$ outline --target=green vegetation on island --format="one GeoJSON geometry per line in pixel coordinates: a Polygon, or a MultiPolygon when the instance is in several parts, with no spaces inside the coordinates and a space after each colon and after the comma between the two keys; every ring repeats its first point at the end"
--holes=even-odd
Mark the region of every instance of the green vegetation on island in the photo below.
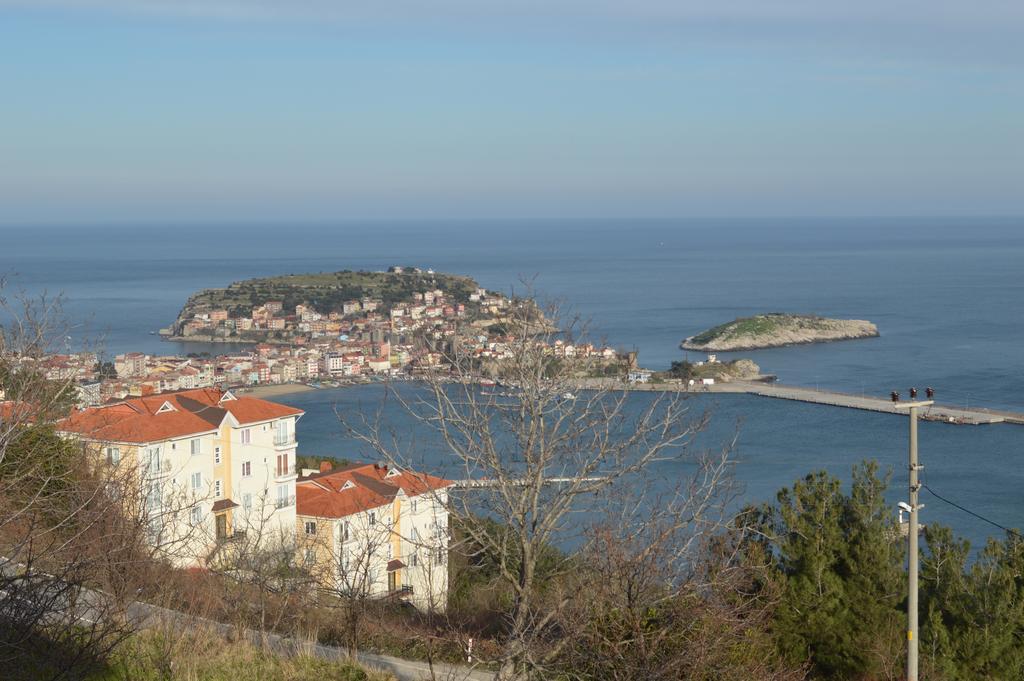
{"type": "Polygon", "coordinates": [[[761,378],[760,367],[750,359],[739,359],[727,362],[711,361],[691,362],[687,360],[679,361],[672,361],[670,370],[659,374],[659,378],[680,380],[684,382],[691,381],[701,381],[705,379],[713,379],[719,382],[729,382],[735,380],[755,380],[761,378]]]}
{"type": "Polygon", "coordinates": [[[779,313],[770,313],[741,318],[714,327],[684,340],[681,344],[682,349],[715,352],[752,350],[790,345],[875,337],[879,335],[876,325],[866,320],[833,319],[814,315],[803,315],[779,313]]]}
{"type": "Polygon", "coordinates": [[[273,301],[280,301],[285,309],[294,309],[296,305],[306,305],[322,314],[342,311],[345,302],[369,297],[380,300],[385,309],[412,298],[414,293],[442,288],[454,303],[467,303],[472,293],[478,289],[478,284],[469,277],[403,268],[401,272],[342,271],[325,273],[292,274],[234,282],[225,288],[205,289],[191,295],[178,319],[190,317],[193,313],[224,309],[232,316],[246,315],[254,307],[273,301]]]}

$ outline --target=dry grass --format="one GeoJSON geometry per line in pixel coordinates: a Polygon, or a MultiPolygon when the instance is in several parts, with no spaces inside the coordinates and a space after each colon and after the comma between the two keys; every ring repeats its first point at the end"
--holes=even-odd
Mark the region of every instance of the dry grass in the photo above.
{"type": "Polygon", "coordinates": [[[283,655],[243,641],[229,641],[212,632],[197,630],[185,633],[164,630],[143,632],[129,640],[117,650],[106,670],[90,677],[90,681],[236,681],[242,679],[264,681],[393,681],[394,676],[370,670],[350,661],[326,661],[306,655],[283,655]]]}

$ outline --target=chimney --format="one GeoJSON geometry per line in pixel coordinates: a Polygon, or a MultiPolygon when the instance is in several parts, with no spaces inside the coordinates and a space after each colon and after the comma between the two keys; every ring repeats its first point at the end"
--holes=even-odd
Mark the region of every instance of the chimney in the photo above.
{"type": "Polygon", "coordinates": [[[321,461],[319,467],[320,473],[326,473],[331,471],[333,467],[331,463],[327,461],[321,461]]]}

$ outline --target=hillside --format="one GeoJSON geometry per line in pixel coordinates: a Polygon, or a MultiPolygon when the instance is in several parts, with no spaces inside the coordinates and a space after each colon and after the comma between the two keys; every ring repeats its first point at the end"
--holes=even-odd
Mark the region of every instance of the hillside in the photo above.
{"type": "Polygon", "coordinates": [[[683,340],[681,344],[682,349],[713,352],[742,351],[810,343],[827,342],[874,337],[879,335],[876,325],[864,320],[833,319],[812,315],[800,315],[772,313],[738,319],[712,328],[683,340]]]}
{"type": "Polygon", "coordinates": [[[346,271],[330,273],[310,273],[251,279],[232,283],[226,288],[201,290],[190,297],[179,315],[178,320],[190,318],[195,314],[223,308],[233,316],[246,314],[255,306],[271,301],[282,301],[284,309],[292,309],[299,304],[306,304],[322,314],[340,311],[345,301],[369,297],[381,300],[386,310],[396,303],[409,300],[415,292],[441,288],[456,302],[465,303],[479,285],[469,277],[447,274],[346,271]]]}

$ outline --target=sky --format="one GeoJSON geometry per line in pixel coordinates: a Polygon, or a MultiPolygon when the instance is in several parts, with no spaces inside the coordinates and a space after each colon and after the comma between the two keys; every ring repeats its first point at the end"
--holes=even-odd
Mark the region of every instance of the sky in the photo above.
{"type": "Polygon", "coordinates": [[[0,225],[306,220],[861,215],[1024,215],[1024,3],[1015,1],[827,0],[442,0],[375,3],[327,0],[0,0],[0,225]]]}

